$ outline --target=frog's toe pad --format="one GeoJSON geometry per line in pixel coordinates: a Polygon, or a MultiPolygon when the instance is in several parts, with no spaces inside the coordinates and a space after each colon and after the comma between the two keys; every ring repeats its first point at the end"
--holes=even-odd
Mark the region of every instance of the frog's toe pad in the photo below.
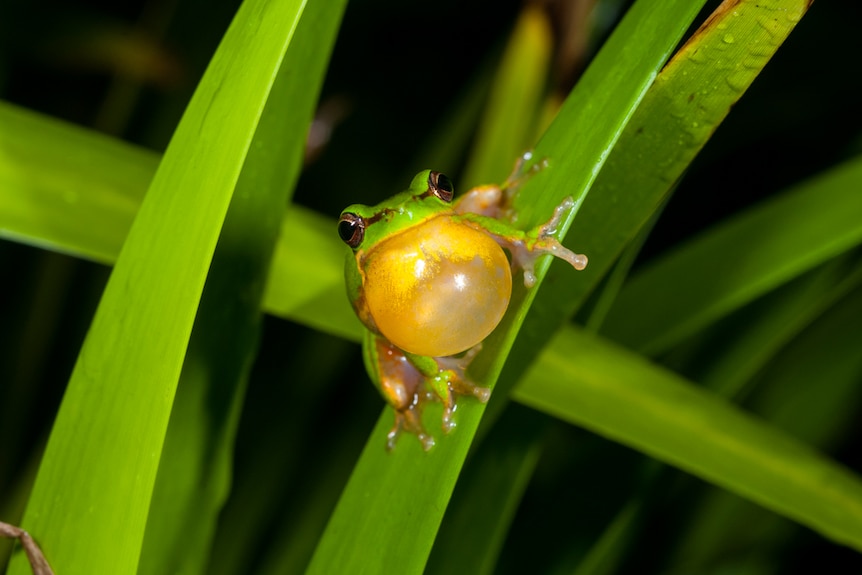
{"type": "Polygon", "coordinates": [[[476,386],[478,387],[474,387],[472,393],[475,398],[482,403],[487,403],[490,398],[491,394],[490,388],[480,387],[476,386]]]}
{"type": "Polygon", "coordinates": [[[424,451],[428,451],[435,446],[435,439],[431,436],[427,434],[423,433],[417,435],[418,438],[422,445],[424,451]]]}
{"type": "Polygon", "coordinates": [[[450,417],[446,417],[444,416],[441,422],[441,427],[444,433],[447,434],[451,432],[457,425],[455,421],[450,417]]]}
{"type": "Polygon", "coordinates": [[[388,451],[392,451],[396,446],[397,441],[402,432],[405,432],[416,436],[425,451],[429,451],[435,444],[434,438],[425,431],[421,421],[421,402],[417,402],[407,408],[395,411],[395,421],[393,426],[387,435],[387,442],[386,446],[388,451]]]}

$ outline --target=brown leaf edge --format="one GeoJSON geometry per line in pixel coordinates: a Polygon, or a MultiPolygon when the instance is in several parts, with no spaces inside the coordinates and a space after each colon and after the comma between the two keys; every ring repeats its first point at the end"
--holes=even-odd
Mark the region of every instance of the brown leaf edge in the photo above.
{"type": "Polygon", "coordinates": [[[0,521],[0,536],[11,538],[15,538],[19,540],[27,556],[34,574],[35,575],[55,575],[38,545],[28,532],[18,527],[0,521]]]}

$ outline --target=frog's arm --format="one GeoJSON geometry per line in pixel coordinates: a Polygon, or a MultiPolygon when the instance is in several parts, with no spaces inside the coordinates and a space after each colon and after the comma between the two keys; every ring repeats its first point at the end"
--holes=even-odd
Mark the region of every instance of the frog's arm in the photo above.
{"type": "Polygon", "coordinates": [[[463,213],[458,216],[463,222],[489,234],[503,247],[512,254],[512,268],[524,270],[524,284],[528,288],[535,284],[534,263],[542,255],[549,254],[564,260],[577,270],[584,270],[588,261],[585,255],[575,253],[562,245],[554,236],[564,215],[573,208],[574,203],[571,197],[567,197],[555,210],[553,216],[546,222],[528,231],[519,230],[507,222],[480,214],[470,213],[463,213]]]}

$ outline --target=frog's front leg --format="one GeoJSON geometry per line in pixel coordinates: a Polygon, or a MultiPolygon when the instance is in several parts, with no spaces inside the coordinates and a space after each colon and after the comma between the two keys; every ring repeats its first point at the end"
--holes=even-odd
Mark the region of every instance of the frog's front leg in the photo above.
{"type": "Polygon", "coordinates": [[[537,258],[542,255],[549,254],[568,262],[572,267],[579,271],[583,270],[587,266],[588,260],[587,256],[573,252],[564,246],[554,237],[563,218],[574,206],[573,197],[567,197],[556,207],[552,218],[543,224],[526,233],[523,237],[498,237],[498,241],[511,252],[513,267],[518,267],[523,270],[525,287],[530,288],[535,284],[536,279],[534,271],[534,265],[537,258]]]}
{"type": "Polygon", "coordinates": [[[540,256],[548,254],[564,260],[577,270],[583,270],[589,261],[585,255],[576,253],[565,247],[554,237],[564,217],[575,206],[572,197],[566,197],[555,209],[553,216],[546,222],[528,231],[522,231],[505,222],[480,214],[470,212],[459,214],[462,222],[490,235],[511,254],[511,266],[514,274],[519,269],[523,271],[525,287],[530,288],[535,284],[536,278],[534,271],[535,262],[540,256]]]}
{"type": "Polygon", "coordinates": [[[553,216],[545,223],[527,232],[520,231],[514,227],[518,218],[512,207],[512,201],[523,183],[548,165],[547,160],[542,160],[525,169],[526,162],[532,159],[532,152],[527,152],[517,161],[513,172],[502,185],[485,185],[472,188],[455,203],[454,211],[462,217],[464,222],[492,235],[499,244],[511,253],[513,270],[523,269],[525,286],[530,289],[535,283],[534,263],[540,255],[549,254],[566,261],[577,270],[583,270],[587,264],[587,256],[573,252],[564,246],[554,237],[564,217],[575,205],[572,197],[565,198],[555,209],[553,216]]]}

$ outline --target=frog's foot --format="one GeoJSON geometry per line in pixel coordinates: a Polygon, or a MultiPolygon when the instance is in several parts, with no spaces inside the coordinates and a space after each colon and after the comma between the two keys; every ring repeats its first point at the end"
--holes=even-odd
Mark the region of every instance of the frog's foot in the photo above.
{"type": "Polygon", "coordinates": [[[517,159],[513,170],[504,183],[500,186],[505,194],[505,204],[510,205],[510,199],[514,197],[521,186],[532,177],[549,165],[548,159],[544,158],[525,169],[526,164],[533,159],[533,155],[532,151],[527,151],[517,159]]]}
{"type": "Polygon", "coordinates": [[[534,271],[535,260],[542,255],[549,254],[566,261],[577,270],[583,270],[589,261],[585,255],[575,253],[562,245],[554,236],[565,214],[569,212],[574,206],[574,200],[568,196],[555,210],[551,219],[539,227],[524,240],[512,242],[508,245],[512,256],[512,263],[513,269],[523,268],[525,285],[528,289],[535,284],[536,278],[534,271]]]}
{"type": "Polygon", "coordinates": [[[460,197],[454,206],[455,212],[461,214],[474,214],[514,223],[517,219],[517,212],[513,209],[512,200],[517,194],[519,188],[530,178],[548,165],[547,159],[542,160],[525,169],[526,163],[532,159],[532,152],[527,152],[517,159],[513,172],[501,185],[483,185],[472,188],[460,197]]]}
{"type": "Polygon", "coordinates": [[[465,374],[466,369],[481,349],[481,343],[468,350],[462,357],[447,357],[435,358],[440,371],[429,383],[436,394],[442,400],[444,407],[442,416],[441,427],[445,433],[449,433],[456,425],[453,417],[457,407],[456,396],[471,396],[483,403],[487,402],[491,394],[490,388],[482,387],[475,384],[465,374]]]}
{"type": "Polygon", "coordinates": [[[425,430],[422,424],[422,409],[430,401],[435,401],[436,397],[426,389],[424,384],[426,377],[413,362],[408,359],[405,353],[381,337],[375,337],[374,343],[377,351],[377,359],[381,368],[378,385],[383,396],[394,411],[395,422],[387,437],[387,449],[392,451],[402,431],[418,436],[417,437],[426,451],[434,446],[434,439],[425,430]]]}
{"type": "Polygon", "coordinates": [[[440,401],[443,405],[442,430],[447,433],[455,427],[453,417],[456,407],[456,395],[471,395],[484,403],[490,396],[490,389],[475,385],[464,373],[481,348],[481,343],[475,346],[459,357],[431,357],[406,354],[380,338],[379,349],[393,353],[381,354],[388,368],[380,381],[380,389],[395,413],[395,422],[387,437],[387,449],[393,449],[400,434],[404,432],[416,435],[426,452],[436,444],[434,438],[426,432],[422,423],[422,413],[427,403],[440,401]]]}
{"type": "Polygon", "coordinates": [[[434,438],[426,432],[421,420],[422,408],[427,401],[432,401],[435,399],[431,393],[426,393],[418,395],[412,404],[403,409],[395,411],[395,421],[393,427],[387,435],[387,450],[391,451],[395,448],[398,437],[402,431],[415,435],[419,440],[424,450],[429,451],[435,444],[434,438]]]}

